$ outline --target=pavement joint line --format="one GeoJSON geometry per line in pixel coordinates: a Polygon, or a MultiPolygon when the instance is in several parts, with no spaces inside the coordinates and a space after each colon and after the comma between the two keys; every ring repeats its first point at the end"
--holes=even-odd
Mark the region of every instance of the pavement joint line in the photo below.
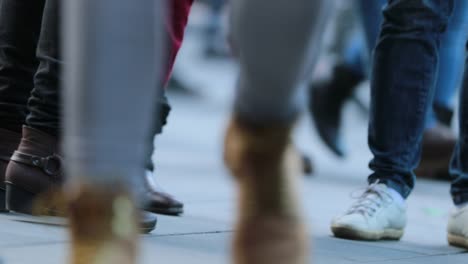
{"type": "Polygon", "coordinates": [[[418,259],[422,258],[433,257],[450,256],[461,255],[467,254],[468,256],[468,251],[465,251],[461,252],[447,253],[429,254],[418,256],[410,257],[406,257],[391,259],[380,260],[372,261],[358,261],[356,262],[365,263],[382,263],[395,261],[404,260],[418,259]]]}
{"type": "MultiPolygon", "coordinates": [[[[231,230],[222,230],[220,231],[196,232],[186,233],[179,233],[156,235],[150,235],[152,234],[144,235],[142,237],[143,239],[147,238],[160,237],[172,237],[181,236],[202,235],[227,234],[234,232],[231,230]]],[[[38,246],[43,246],[52,245],[56,244],[69,243],[69,240],[59,240],[57,241],[33,242],[28,243],[28,242],[15,245],[6,245],[2,246],[2,249],[15,248],[31,247],[38,246]]]]}
{"type": "Polygon", "coordinates": [[[222,230],[220,231],[214,231],[198,232],[180,233],[163,234],[159,235],[153,235],[149,234],[144,236],[143,238],[165,237],[182,236],[202,235],[207,235],[222,234],[226,234],[233,233],[233,231],[231,230],[222,230]]]}
{"type": "Polygon", "coordinates": [[[69,241],[67,240],[61,240],[59,241],[53,241],[35,242],[28,242],[15,245],[16,244],[6,245],[2,245],[2,250],[4,249],[21,248],[28,247],[43,246],[60,244],[69,243],[69,241]]]}

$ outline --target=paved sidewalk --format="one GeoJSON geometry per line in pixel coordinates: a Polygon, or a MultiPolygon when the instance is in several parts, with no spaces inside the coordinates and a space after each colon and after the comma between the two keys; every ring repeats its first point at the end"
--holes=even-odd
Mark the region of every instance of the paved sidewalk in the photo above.
{"type": "MultiPolygon", "coordinates": [[[[208,100],[176,97],[173,101],[175,109],[164,135],[157,140],[158,150],[156,154],[158,162],[157,170],[158,180],[164,188],[185,202],[186,212],[183,217],[160,217],[157,231],[143,237],[141,263],[228,263],[229,247],[233,214],[235,210],[235,196],[232,182],[223,167],[220,156],[223,126],[227,119],[227,107],[216,106],[208,100]]],[[[349,126],[354,132],[349,136],[354,138],[354,154],[348,162],[335,160],[327,153],[316,139],[306,118],[298,130],[297,141],[300,147],[313,155],[317,173],[313,178],[304,178],[303,185],[304,204],[311,229],[313,263],[333,264],[364,263],[393,263],[397,264],[418,263],[468,263],[467,251],[447,246],[445,238],[445,226],[451,206],[448,194],[448,183],[421,181],[409,202],[409,223],[406,234],[401,242],[381,242],[373,243],[341,240],[331,237],[329,223],[333,216],[344,210],[350,202],[349,193],[361,187],[367,172],[365,167],[368,157],[365,146],[355,147],[365,139],[362,126],[363,120],[354,122],[349,126]]],[[[27,223],[16,215],[0,215],[0,255],[6,264],[33,263],[65,263],[68,247],[66,229],[59,227],[27,223]]]]}

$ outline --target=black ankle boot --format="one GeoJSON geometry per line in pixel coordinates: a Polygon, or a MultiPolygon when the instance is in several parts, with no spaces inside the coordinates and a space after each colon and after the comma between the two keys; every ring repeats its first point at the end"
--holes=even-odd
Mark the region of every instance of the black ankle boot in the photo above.
{"type": "Polygon", "coordinates": [[[338,65],[334,69],[332,78],[324,81],[311,84],[310,89],[309,108],[320,137],[329,148],[337,155],[341,157],[345,155],[345,151],[342,142],[340,131],[342,110],[345,103],[351,96],[356,88],[364,79],[363,75],[352,70],[345,66],[338,65]]]}

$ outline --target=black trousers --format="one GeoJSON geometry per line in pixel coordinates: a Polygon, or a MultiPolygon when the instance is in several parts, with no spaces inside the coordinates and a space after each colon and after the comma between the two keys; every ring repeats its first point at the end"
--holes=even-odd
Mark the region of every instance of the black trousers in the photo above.
{"type": "Polygon", "coordinates": [[[0,127],[10,130],[20,132],[23,124],[39,129],[52,135],[58,135],[59,129],[59,91],[58,87],[59,75],[58,22],[58,2],[54,0],[1,0],[0,7],[0,127]]]}
{"type": "MultiPolygon", "coordinates": [[[[60,0],[0,0],[0,128],[21,132],[21,128],[24,124],[54,136],[59,137],[61,133],[60,98],[60,79],[61,75],[60,70],[63,64],[60,52],[60,15],[59,8],[60,0]]],[[[167,97],[158,103],[160,108],[158,112],[160,116],[156,120],[153,130],[154,134],[160,134],[163,126],[166,122],[170,109],[167,97]]],[[[148,141],[148,146],[152,146],[152,137],[148,141]]],[[[152,152],[152,147],[148,150],[149,158],[152,152]]],[[[147,164],[150,166],[150,159],[147,164]]]]}

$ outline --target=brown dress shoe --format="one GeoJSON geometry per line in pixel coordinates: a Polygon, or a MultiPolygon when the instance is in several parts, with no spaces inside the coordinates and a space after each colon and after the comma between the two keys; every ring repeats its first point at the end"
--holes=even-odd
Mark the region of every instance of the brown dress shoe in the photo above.
{"type": "Polygon", "coordinates": [[[414,171],[418,177],[438,179],[446,180],[450,180],[449,171],[449,166],[451,159],[457,140],[457,139],[453,132],[449,127],[439,124],[436,125],[436,126],[425,131],[423,135],[421,161],[419,167],[414,171]]]}
{"type": "Polygon", "coordinates": [[[239,189],[239,198],[237,218],[233,244],[233,258],[235,264],[305,264],[307,260],[308,245],[306,229],[297,201],[297,180],[301,174],[301,158],[290,142],[291,125],[255,126],[233,117],[228,129],[225,142],[225,160],[228,167],[237,181],[239,189]]]}
{"type": "Polygon", "coordinates": [[[177,216],[183,213],[184,209],[184,205],[169,194],[157,190],[153,180],[149,175],[145,175],[144,197],[143,195],[144,204],[143,209],[147,211],[159,214],[170,215],[177,216]]]}
{"type": "Polygon", "coordinates": [[[5,178],[6,169],[11,157],[13,153],[17,148],[19,144],[21,138],[21,134],[11,131],[3,129],[0,129],[0,212],[6,211],[6,204],[5,197],[6,193],[5,178]]]}

